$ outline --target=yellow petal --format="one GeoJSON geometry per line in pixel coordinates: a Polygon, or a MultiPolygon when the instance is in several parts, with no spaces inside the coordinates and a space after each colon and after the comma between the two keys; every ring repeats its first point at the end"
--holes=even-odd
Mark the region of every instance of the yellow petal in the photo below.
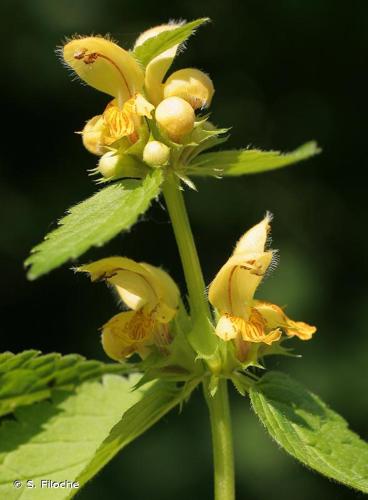
{"type": "Polygon", "coordinates": [[[261,222],[254,226],[243,235],[238,242],[235,248],[233,255],[246,254],[251,254],[264,253],[265,247],[270,230],[270,224],[272,217],[270,213],[267,213],[265,217],[261,222]]]}
{"type": "Polygon", "coordinates": [[[155,108],[140,94],[136,94],[135,96],[126,101],[122,107],[118,103],[116,99],[112,100],[107,106],[103,114],[103,119],[106,132],[104,138],[105,144],[109,145],[123,137],[130,136],[141,126],[141,117],[145,116],[152,119],[151,111],[155,108]]]}
{"type": "Polygon", "coordinates": [[[87,272],[90,276],[92,281],[108,280],[111,278],[113,278],[117,271],[127,265],[131,266],[132,270],[139,272],[141,268],[138,263],[130,259],[123,257],[117,256],[105,258],[79,267],[75,271],[82,272],[87,272]]]}
{"type": "Polygon", "coordinates": [[[135,112],[140,116],[144,116],[150,119],[152,119],[152,114],[151,114],[155,107],[140,94],[135,95],[135,112]]]}
{"type": "Polygon", "coordinates": [[[179,291],[176,285],[169,275],[161,269],[145,263],[138,263],[130,259],[122,257],[109,257],[81,267],[77,271],[87,272],[90,274],[93,281],[104,279],[116,287],[118,293],[125,304],[131,309],[137,311],[146,305],[150,311],[155,312],[155,319],[163,323],[168,323],[176,313],[178,305],[179,295],[179,291]]]}
{"type": "Polygon", "coordinates": [[[151,281],[149,273],[138,263],[130,259],[121,257],[112,257],[100,260],[82,267],[77,270],[89,273],[93,281],[104,279],[116,287],[116,289],[121,298],[130,309],[137,310],[149,303],[153,307],[157,306],[158,296],[154,287],[151,281]]]}
{"type": "Polygon", "coordinates": [[[265,343],[269,345],[276,341],[280,339],[282,333],[280,329],[275,329],[266,334],[266,324],[262,316],[256,309],[252,309],[249,319],[243,323],[242,328],[241,334],[244,341],[253,342],[261,342],[265,343]]]}
{"type": "Polygon", "coordinates": [[[216,335],[220,337],[222,340],[227,341],[236,338],[240,330],[237,322],[235,318],[227,314],[225,314],[220,317],[215,330],[216,335]]]}
{"type": "Polygon", "coordinates": [[[268,328],[274,329],[275,328],[280,328],[284,329],[286,334],[291,337],[296,336],[303,340],[309,340],[316,331],[316,327],[309,325],[306,323],[292,320],[288,318],[282,309],[278,305],[263,301],[255,301],[254,307],[262,316],[266,322],[268,328]]]}
{"type": "Polygon", "coordinates": [[[180,292],[176,284],[170,276],[162,269],[146,263],[141,263],[141,265],[151,276],[152,281],[155,285],[155,289],[158,296],[158,304],[155,310],[155,318],[162,323],[167,323],[172,320],[176,313],[178,308],[180,292]]]}
{"type": "Polygon", "coordinates": [[[211,284],[209,288],[209,300],[213,306],[217,308],[222,313],[227,313],[247,319],[249,311],[249,306],[253,299],[254,294],[270,264],[273,256],[272,252],[265,252],[260,254],[239,255],[231,257],[220,270],[211,284]]]}
{"type": "Polygon", "coordinates": [[[280,340],[280,339],[282,335],[282,331],[280,329],[276,329],[274,330],[273,330],[268,333],[263,337],[262,342],[268,344],[266,345],[271,345],[272,343],[277,341],[280,340]]]}
{"type": "Polygon", "coordinates": [[[273,330],[266,334],[265,326],[266,324],[258,310],[252,309],[248,319],[246,319],[228,314],[221,316],[216,328],[215,333],[224,340],[229,340],[239,338],[246,342],[258,343],[262,342],[269,345],[280,339],[282,331],[278,329],[273,330]]]}
{"type": "MultiPolygon", "coordinates": [[[[163,99],[163,87],[162,82],[177,53],[178,45],[176,45],[162,53],[156,57],[147,65],[145,73],[145,88],[149,99],[155,106],[163,99]]],[[[152,28],[142,33],[136,41],[135,47],[142,45],[145,41],[165,31],[172,30],[183,24],[181,23],[173,23],[169,24],[161,25],[152,28]]]]}
{"type": "Polygon", "coordinates": [[[296,336],[302,340],[308,340],[312,338],[313,334],[317,331],[316,327],[300,321],[295,321],[288,319],[286,333],[289,336],[296,336]]]}
{"type": "Polygon", "coordinates": [[[279,327],[284,327],[287,322],[287,317],[282,309],[278,306],[269,302],[263,301],[258,301],[258,300],[254,302],[254,307],[262,316],[266,322],[268,328],[273,329],[279,327]]]}
{"type": "Polygon", "coordinates": [[[64,45],[63,52],[63,56],[66,64],[72,68],[82,80],[91,86],[118,99],[120,105],[133,96],[142,89],[144,81],[144,75],[142,70],[134,58],[126,51],[111,41],[102,37],[86,37],[74,39],[64,45]]]}
{"type": "Polygon", "coordinates": [[[102,116],[99,115],[94,117],[88,121],[83,129],[82,134],[82,138],[83,144],[88,151],[96,155],[102,155],[105,151],[105,144],[104,137],[106,133],[106,127],[102,116]]]}
{"type": "Polygon", "coordinates": [[[107,106],[103,114],[103,118],[107,132],[105,139],[105,143],[109,145],[122,138],[123,137],[131,135],[134,131],[135,127],[134,119],[131,113],[127,113],[124,104],[123,110],[117,105],[115,99],[107,106]]]}
{"type": "Polygon", "coordinates": [[[113,359],[119,361],[129,356],[133,353],[139,351],[151,338],[155,327],[155,323],[152,316],[146,314],[142,311],[135,312],[133,311],[128,311],[116,315],[107,323],[103,326],[102,339],[102,345],[107,355],[113,359]]]}
{"type": "Polygon", "coordinates": [[[253,299],[254,294],[265,274],[273,259],[274,251],[265,251],[265,248],[270,227],[271,216],[268,213],[265,218],[259,223],[246,232],[237,244],[232,255],[218,273],[209,288],[209,301],[222,313],[227,313],[247,319],[249,306],[253,299]]]}

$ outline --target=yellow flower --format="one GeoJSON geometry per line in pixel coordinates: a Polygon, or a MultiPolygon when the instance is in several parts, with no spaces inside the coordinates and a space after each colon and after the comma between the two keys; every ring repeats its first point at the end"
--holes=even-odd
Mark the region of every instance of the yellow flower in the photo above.
{"type": "MultiPolygon", "coordinates": [[[[120,149],[120,154],[139,139],[139,132],[144,124],[142,117],[152,119],[152,111],[165,99],[165,105],[159,109],[160,125],[171,139],[180,143],[183,137],[193,130],[195,117],[194,110],[209,106],[214,92],[212,81],[206,74],[194,68],[183,69],[175,72],[164,82],[165,77],[178,51],[180,43],[155,56],[144,69],[131,52],[125,50],[109,39],[98,36],[73,38],[64,45],[62,52],[65,63],[87,84],[113,97],[102,114],[96,116],[87,122],[82,132],[83,143],[87,150],[100,156],[114,149],[116,153],[120,149]]],[[[170,23],[154,27],[142,33],[136,41],[134,48],[139,47],[147,41],[163,32],[178,28],[184,23],[170,23]]]]}
{"type": "Polygon", "coordinates": [[[132,97],[137,93],[141,92],[144,84],[144,74],[140,66],[131,54],[110,40],[100,37],[81,37],[72,40],[65,44],[63,51],[63,56],[66,64],[71,67],[79,77],[89,85],[117,99],[120,105],[132,97]]]}
{"type": "Polygon", "coordinates": [[[110,40],[100,37],[81,37],[70,41],[63,47],[63,56],[66,64],[84,81],[89,85],[113,97],[102,115],[98,115],[88,122],[82,133],[83,141],[87,149],[96,154],[103,154],[107,147],[123,137],[128,137],[133,144],[138,138],[138,130],[141,124],[141,118],[145,116],[151,118],[151,112],[155,107],[142,96],[144,81],[144,72],[133,56],[128,52],[110,40]]]}
{"type": "Polygon", "coordinates": [[[303,340],[309,340],[315,332],[316,328],[305,323],[294,321],[288,318],[279,306],[266,302],[253,299],[255,292],[274,259],[275,254],[274,250],[265,250],[270,229],[271,216],[267,214],[263,220],[244,234],[237,244],[232,255],[220,270],[209,288],[209,301],[220,312],[220,318],[216,327],[216,334],[225,341],[234,340],[238,356],[241,360],[245,359],[250,343],[264,343],[269,345],[281,338],[283,331],[289,337],[296,336],[303,340]]]}
{"type": "Polygon", "coordinates": [[[154,344],[163,349],[170,341],[168,324],[174,317],[177,311],[179,298],[179,292],[177,286],[168,274],[161,269],[146,263],[138,263],[130,259],[121,257],[109,257],[78,268],[78,271],[86,272],[90,274],[92,281],[105,280],[114,287],[123,302],[130,310],[117,314],[103,326],[102,335],[102,344],[106,353],[114,360],[121,360],[137,351],[143,357],[149,352],[149,346],[154,344]]]}

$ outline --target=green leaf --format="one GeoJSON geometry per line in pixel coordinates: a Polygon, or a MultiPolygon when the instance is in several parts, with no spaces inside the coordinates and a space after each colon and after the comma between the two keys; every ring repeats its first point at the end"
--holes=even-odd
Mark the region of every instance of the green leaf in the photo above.
{"type": "Polygon", "coordinates": [[[254,410],[273,438],[289,453],[307,466],[333,479],[368,494],[368,444],[348,428],[347,422],[340,416],[329,408],[316,396],[286,375],[278,372],[269,372],[251,388],[250,393],[252,405],[254,410]]]}
{"type": "MultiPolygon", "coordinates": [[[[190,164],[194,158],[203,152],[207,150],[215,147],[220,145],[224,143],[229,139],[229,135],[223,136],[219,134],[212,134],[212,136],[209,136],[204,140],[197,146],[193,147],[192,152],[186,160],[190,164]]],[[[222,129],[225,130],[227,129],[222,129]]]]}
{"type": "Polygon", "coordinates": [[[306,159],[321,152],[316,143],[312,141],[307,143],[290,153],[282,153],[278,151],[264,151],[253,149],[223,151],[208,153],[198,156],[188,167],[187,174],[199,176],[235,176],[258,173],[280,168],[306,159]]]}
{"type": "Polygon", "coordinates": [[[186,385],[182,388],[177,388],[176,384],[159,381],[150,386],[145,392],[141,400],[127,411],[116,425],[97,451],[92,461],[78,477],[78,482],[83,485],[101,470],[101,468],[113,458],[119,451],[133,440],[143,433],[173,408],[178,405],[188,398],[198,382],[186,385]]]}
{"type": "Polygon", "coordinates": [[[7,352],[0,354],[0,416],[13,412],[17,407],[27,405],[50,397],[53,390],[57,388],[72,389],[86,380],[96,379],[107,373],[122,373],[128,371],[128,366],[120,364],[106,364],[92,360],[87,360],[81,356],[73,354],[64,356],[56,353],[41,355],[39,351],[30,350],[17,354],[7,352]]]}
{"type": "Polygon", "coordinates": [[[35,279],[63,264],[70,259],[75,259],[81,255],[93,246],[101,246],[123,230],[127,230],[136,222],[137,218],[147,210],[153,198],[158,196],[163,179],[161,169],[156,169],[143,180],[126,180],[118,182],[101,190],[90,198],[70,209],[68,215],[59,221],[59,227],[47,235],[44,241],[33,249],[30,257],[26,260],[25,265],[30,267],[28,274],[29,279],[35,279]]]}
{"type": "Polygon", "coordinates": [[[79,386],[74,393],[57,390],[53,392],[52,402],[45,401],[16,409],[14,420],[5,420],[0,427],[0,498],[31,500],[52,500],[68,498],[71,493],[77,493],[77,489],[62,489],[40,488],[41,479],[59,481],[67,480],[75,481],[90,462],[114,426],[125,412],[141,399],[145,390],[131,391],[137,380],[135,376],[128,379],[115,375],[104,375],[102,382],[88,381],[79,386]],[[25,488],[25,480],[33,480],[35,488],[25,488]],[[15,480],[22,480],[23,486],[17,489],[12,485],[15,480]]]}
{"type": "Polygon", "coordinates": [[[172,30],[163,32],[154,37],[148,39],[134,50],[134,55],[141,64],[145,67],[150,61],[163,52],[178,44],[185,42],[195,31],[199,26],[209,21],[209,18],[202,18],[182,25],[172,30]]]}
{"type": "Polygon", "coordinates": [[[181,165],[183,174],[187,173],[189,165],[189,170],[193,161],[197,156],[207,150],[222,144],[227,141],[229,137],[228,133],[230,129],[226,128],[218,129],[209,129],[197,127],[192,133],[185,147],[183,155],[180,157],[179,168],[181,165]]]}

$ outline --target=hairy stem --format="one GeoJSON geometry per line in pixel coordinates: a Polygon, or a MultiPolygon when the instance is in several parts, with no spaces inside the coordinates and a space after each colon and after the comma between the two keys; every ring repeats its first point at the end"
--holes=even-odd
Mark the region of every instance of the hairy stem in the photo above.
{"type": "Polygon", "coordinates": [[[180,255],[188,290],[191,313],[194,320],[200,317],[212,318],[206,297],[205,290],[205,285],[201,268],[194,240],[189,221],[182,192],[179,187],[179,184],[173,174],[169,174],[163,186],[163,192],[165,200],[171,220],[180,255]]]}
{"type": "MultiPolygon", "coordinates": [[[[212,320],[209,306],[205,292],[205,285],[201,268],[185,205],[182,193],[179,187],[179,183],[173,174],[169,174],[163,186],[163,193],[171,220],[179,251],[182,262],[188,290],[191,313],[194,321],[203,320],[203,325],[208,320],[212,320]]],[[[234,465],[231,420],[226,379],[220,379],[216,393],[213,397],[209,392],[207,383],[203,383],[205,396],[209,410],[211,426],[213,448],[215,500],[234,500],[235,496],[234,477],[234,465]]]]}
{"type": "Polygon", "coordinates": [[[227,379],[220,379],[216,393],[213,397],[208,393],[208,389],[204,388],[205,394],[210,416],[212,437],[214,468],[215,471],[214,480],[215,500],[235,500],[235,487],[233,445],[232,438],[231,418],[230,411],[227,384],[227,379]]]}

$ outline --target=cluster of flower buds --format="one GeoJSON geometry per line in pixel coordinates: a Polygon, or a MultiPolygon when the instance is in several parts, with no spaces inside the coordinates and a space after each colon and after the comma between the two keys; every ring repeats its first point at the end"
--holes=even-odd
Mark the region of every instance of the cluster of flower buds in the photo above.
{"type": "Polygon", "coordinates": [[[143,177],[147,172],[147,167],[161,167],[170,164],[172,149],[185,148],[189,142],[193,148],[194,135],[202,139],[200,131],[206,128],[206,119],[197,114],[209,107],[214,93],[214,86],[208,75],[195,68],[187,68],[176,71],[165,80],[166,75],[179,49],[179,44],[169,48],[150,60],[144,68],[136,59],[134,51],[140,47],[148,40],[163,32],[175,29],[181,24],[170,23],[152,28],[141,34],[135,44],[133,52],[127,51],[109,39],[101,37],[78,37],[67,42],[63,48],[63,57],[66,64],[87,84],[109,95],[113,98],[107,105],[102,114],[95,116],[87,122],[81,133],[84,146],[90,152],[101,157],[96,170],[103,178],[111,180],[120,177],[143,177]]]}

